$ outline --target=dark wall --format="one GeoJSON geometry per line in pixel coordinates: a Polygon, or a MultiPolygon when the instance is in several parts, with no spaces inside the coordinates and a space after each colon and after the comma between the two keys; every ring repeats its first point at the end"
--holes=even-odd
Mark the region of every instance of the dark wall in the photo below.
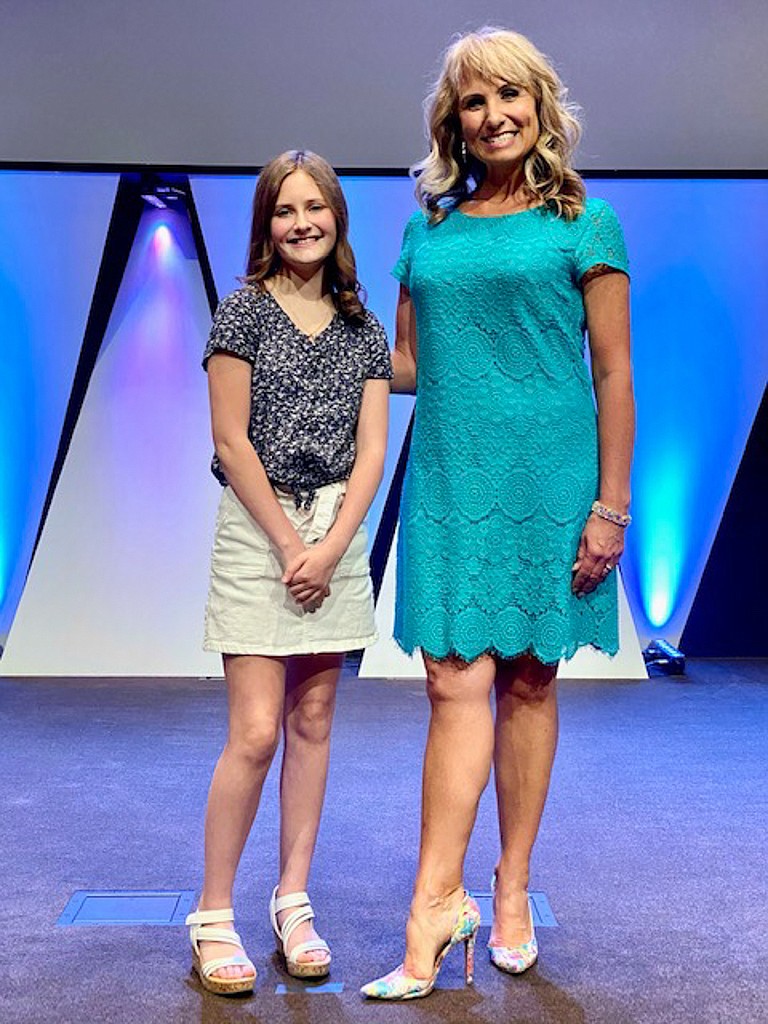
{"type": "Polygon", "coordinates": [[[726,657],[768,657],[768,549],[765,526],[768,503],[768,389],[766,389],[754,424],[687,623],[680,644],[687,655],[695,656],[726,657]]]}

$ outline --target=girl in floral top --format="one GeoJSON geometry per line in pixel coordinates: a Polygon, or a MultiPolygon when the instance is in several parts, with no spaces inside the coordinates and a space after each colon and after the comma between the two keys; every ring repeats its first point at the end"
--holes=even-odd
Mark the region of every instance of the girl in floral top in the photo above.
{"type": "Polygon", "coordinates": [[[270,902],[270,919],[289,974],[300,977],[324,976],[330,970],[331,952],[316,932],[306,887],[324,797],[336,687],[345,652],[364,647],[376,640],[364,518],[381,480],[386,441],[390,364],[385,331],[363,304],[347,233],[348,211],[338,179],[326,161],[308,151],[290,151],[265,166],[256,189],[245,286],[224,299],[217,310],[203,360],[209,379],[214,446],[213,472],[223,487],[213,549],[204,647],[222,653],[229,701],[229,736],[213,775],[206,818],[204,885],[198,910],[189,916],[194,966],[205,988],[221,994],[252,991],[256,972],[233,926],[232,892],[236,870],[257,809],[263,784],[282,733],[280,876],[270,902]]]}

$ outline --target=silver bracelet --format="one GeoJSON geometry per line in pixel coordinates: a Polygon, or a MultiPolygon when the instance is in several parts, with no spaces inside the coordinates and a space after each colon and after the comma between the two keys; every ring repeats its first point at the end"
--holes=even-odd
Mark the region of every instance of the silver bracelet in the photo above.
{"type": "Polygon", "coordinates": [[[607,506],[596,500],[591,507],[591,512],[599,517],[612,523],[622,528],[626,528],[632,521],[632,517],[628,514],[623,514],[607,506]]]}

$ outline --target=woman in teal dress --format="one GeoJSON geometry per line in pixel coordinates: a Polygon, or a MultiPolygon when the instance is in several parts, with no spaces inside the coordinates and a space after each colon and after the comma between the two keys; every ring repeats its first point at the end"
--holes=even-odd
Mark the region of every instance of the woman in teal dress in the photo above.
{"type": "Polygon", "coordinates": [[[494,870],[494,919],[488,947],[492,963],[505,972],[520,973],[532,965],[538,952],[527,896],[530,858],[546,797],[557,738],[556,673],[558,662],[586,644],[612,654],[619,648],[616,573],[627,523],[634,412],[629,351],[628,266],[621,228],[609,204],[585,197],[584,183],[569,163],[580,129],[554,69],[527,39],[512,32],[485,29],[462,37],[450,47],[428,108],[432,152],[416,170],[420,210],[408,222],[395,276],[401,281],[393,390],[416,393],[415,425],[401,508],[395,637],[406,652],[423,651],[432,712],[425,755],[420,860],[408,923],[404,964],[361,990],[368,997],[395,999],[422,997],[431,991],[443,957],[453,944],[464,942],[469,980],[479,912],[462,885],[463,863],[480,796],[494,764],[502,849],[494,870]],[[585,362],[585,333],[589,340],[591,374],[585,362]],[[488,698],[495,688],[496,722],[488,698]]]}

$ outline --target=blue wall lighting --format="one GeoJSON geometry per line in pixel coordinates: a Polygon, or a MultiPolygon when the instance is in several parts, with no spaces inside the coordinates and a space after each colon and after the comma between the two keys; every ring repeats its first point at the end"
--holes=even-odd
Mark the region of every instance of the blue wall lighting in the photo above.
{"type": "Polygon", "coordinates": [[[588,191],[614,203],[625,229],[632,269],[633,352],[637,403],[637,441],[633,474],[633,523],[627,534],[627,551],[622,563],[623,577],[642,643],[660,635],[677,646],[692,604],[768,377],[768,289],[763,285],[768,276],[768,180],[591,180],[588,191]]]}
{"type": "Polygon", "coordinates": [[[117,183],[116,175],[43,173],[0,171],[0,467],[0,650],[4,645],[23,589],[61,431],[107,231],[117,183]]]}

